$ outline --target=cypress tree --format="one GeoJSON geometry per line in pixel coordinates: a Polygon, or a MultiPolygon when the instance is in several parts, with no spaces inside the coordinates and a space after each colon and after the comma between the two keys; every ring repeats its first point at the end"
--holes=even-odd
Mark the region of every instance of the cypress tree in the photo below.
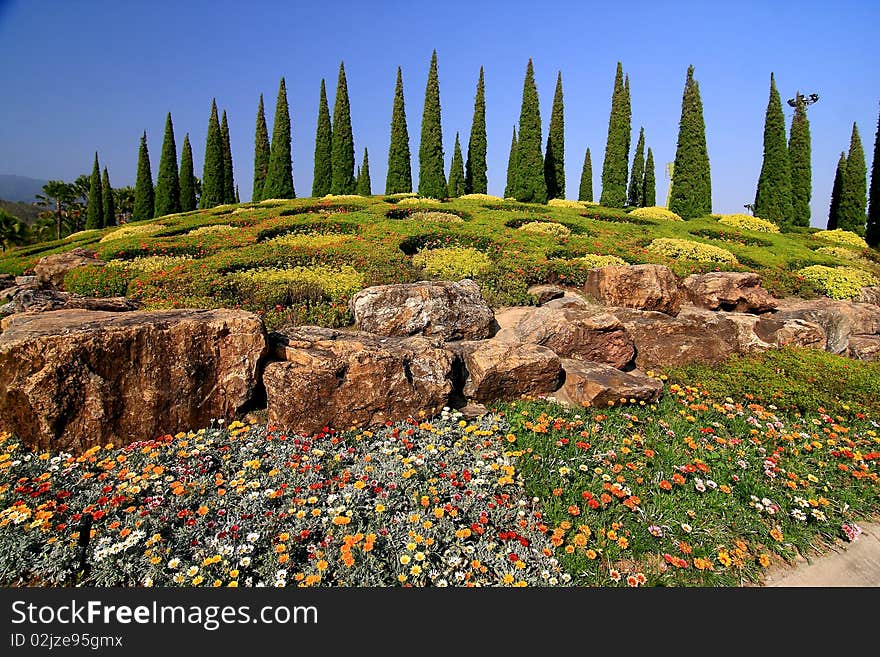
{"type": "Polygon", "coordinates": [[[578,200],[593,202],[593,190],[591,154],[587,147],[585,155],[580,182],[578,200]]]}
{"type": "Polygon", "coordinates": [[[113,191],[110,183],[108,171],[105,166],[103,170],[102,183],[103,219],[104,226],[117,226],[115,207],[115,201],[113,191]]]}
{"type": "Polygon", "coordinates": [[[419,179],[418,192],[420,196],[434,198],[443,198],[447,192],[447,185],[444,170],[444,155],[442,142],[441,111],[436,49],[432,54],[426,87],[421,130],[421,136],[419,154],[419,179]]]}
{"type": "Polygon", "coordinates": [[[561,72],[559,70],[557,79],[552,108],[544,161],[544,173],[548,199],[556,198],[565,199],[564,144],[564,108],[561,72]]]}
{"type": "Polygon", "coordinates": [[[312,191],[312,197],[321,197],[330,193],[332,178],[332,125],[326,92],[325,81],[321,79],[319,105],[314,156],[314,173],[312,191]]]}
{"type": "Polygon", "coordinates": [[[412,192],[411,159],[407,126],[401,68],[398,66],[391,124],[391,133],[385,191],[386,194],[407,193],[412,192]]]}
{"type": "Polygon", "coordinates": [[[635,207],[644,207],[644,178],[646,170],[644,128],[641,127],[635,151],[628,192],[627,205],[635,207]]]}
{"type": "Polygon", "coordinates": [[[827,226],[827,230],[833,230],[838,228],[840,213],[840,206],[843,184],[846,168],[847,161],[845,152],[841,152],[836,171],[832,189],[827,226]]]}
{"type": "Polygon", "coordinates": [[[544,176],[544,166],[542,148],[541,123],[538,94],[534,79],[533,61],[529,59],[525,76],[516,152],[516,168],[513,183],[513,196],[520,202],[547,203],[547,188],[544,176]]]}
{"type": "Polygon", "coordinates": [[[847,157],[841,192],[838,225],[841,229],[851,231],[863,236],[865,235],[867,195],[867,173],[865,156],[856,124],[854,122],[852,131],[850,147],[847,157]]]}
{"type": "Polygon", "coordinates": [[[514,126],[508,161],[506,184],[504,195],[505,198],[509,198],[513,196],[514,179],[515,179],[517,163],[516,164],[517,148],[517,137],[516,126],[514,126]]]}
{"type": "Polygon", "coordinates": [[[93,169],[90,177],[88,197],[87,216],[85,227],[87,229],[99,229],[104,227],[102,189],[101,176],[97,151],[94,160],[93,169]]]}
{"type": "Polygon", "coordinates": [[[224,164],[223,141],[216,103],[213,99],[207,132],[200,201],[198,206],[203,209],[211,208],[224,203],[224,187],[225,183],[224,170],[224,164]]]}
{"type": "Polygon", "coordinates": [[[812,181],[811,162],[811,138],[804,97],[797,91],[795,111],[791,126],[788,146],[789,150],[791,173],[792,203],[792,225],[809,227],[811,212],[810,206],[812,181]]]}
{"type": "Polygon", "coordinates": [[[652,150],[649,146],[647,153],[644,176],[642,186],[642,207],[652,207],[656,205],[656,191],[655,168],[652,150]]]}
{"type": "Polygon", "coordinates": [[[195,210],[197,206],[196,201],[196,186],[194,174],[193,156],[188,133],[186,133],[182,147],[181,161],[179,170],[180,186],[180,209],[184,212],[195,210]]]}
{"type": "Polygon", "coordinates": [[[694,67],[689,65],[683,96],[678,138],[669,198],[669,209],[685,219],[700,217],[712,213],[711,177],[702,105],[698,82],[693,78],[694,67]]]}
{"type": "Polygon", "coordinates": [[[875,140],[871,173],[871,180],[869,194],[869,205],[867,218],[866,235],[866,240],[870,246],[876,247],[880,246],[880,117],[878,117],[878,126],[875,135],[875,140]]]}
{"type": "Polygon", "coordinates": [[[754,211],[756,216],[772,221],[781,226],[790,225],[792,221],[792,175],[785,130],[785,122],[780,97],[775,84],[775,76],[771,73],[770,95],[765,119],[764,136],[764,151],[763,162],[757,188],[754,211]]]}
{"type": "Polygon", "coordinates": [[[221,133],[223,149],[223,177],[224,184],[223,191],[224,203],[235,203],[236,196],[233,169],[233,163],[231,149],[230,137],[226,111],[224,110],[222,115],[221,128],[221,133]]]}
{"type": "Polygon", "coordinates": [[[358,169],[357,182],[357,194],[364,196],[372,196],[371,185],[371,181],[369,167],[368,152],[366,147],[364,150],[363,165],[358,169]]]}
{"type": "Polygon", "coordinates": [[[457,131],[455,142],[454,149],[449,178],[447,196],[450,198],[456,198],[463,195],[465,188],[465,175],[463,161],[458,132],[457,131]]]}
{"type": "Polygon", "coordinates": [[[171,114],[169,111],[166,118],[166,123],[155,197],[155,217],[180,212],[180,185],[177,161],[177,154],[171,114]]]}
{"type": "Polygon", "coordinates": [[[465,171],[464,193],[468,194],[475,193],[487,193],[488,185],[486,156],[487,158],[487,142],[485,108],[485,94],[484,71],[481,65],[477,86],[471,130],[469,138],[465,171]]]}
{"type": "Polygon", "coordinates": [[[356,183],[354,177],[355,164],[354,145],[350,113],[350,108],[346,77],[343,63],[340,63],[338,82],[334,106],[332,132],[332,174],[330,194],[353,194],[356,190],[356,183]]]}
{"type": "Polygon", "coordinates": [[[265,116],[263,95],[261,93],[258,108],[256,120],[255,137],[254,166],[254,177],[252,197],[252,201],[258,201],[262,200],[262,189],[268,170],[270,154],[270,145],[266,120],[265,116]]]}
{"type": "Polygon", "coordinates": [[[600,201],[603,206],[623,208],[627,199],[627,181],[630,135],[630,127],[628,91],[624,84],[622,63],[618,62],[613,91],[606,146],[602,175],[602,191],[600,201]]]}
{"type": "Polygon", "coordinates": [[[150,219],[154,217],[154,191],[145,130],[140,141],[134,203],[132,215],[133,221],[150,219]]]}
{"type": "Polygon", "coordinates": [[[280,83],[277,100],[270,154],[269,165],[261,194],[263,200],[272,198],[285,199],[295,198],[295,194],[292,171],[291,148],[291,129],[285,81],[282,76],[280,83]]]}

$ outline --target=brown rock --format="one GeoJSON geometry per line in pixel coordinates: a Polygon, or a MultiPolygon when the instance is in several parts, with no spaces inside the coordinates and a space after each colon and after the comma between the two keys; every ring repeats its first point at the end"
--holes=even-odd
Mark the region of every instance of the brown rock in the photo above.
{"type": "Polygon", "coordinates": [[[812,300],[788,299],[781,301],[774,317],[780,319],[800,319],[820,325],[827,335],[827,351],[844,355],[847,351],[850,337],[854,335],[880,335],[880,307],[870,304],[821,298],[812,300]]]}
{"type": "Polygon", "coordinates": [[[562,363],[565,373],[565,381],[561,389],[553,395],[559,401],[579,406],[590,405],[597,407],[609,406],[609,402],[618,403],[623,399],[650,403],[659,399],[663,386],[659,380],[647,376],[636,369],[627,373],[606,365],[563,358],[562,363]]]}
{"type": "Polygon", "coordinates": [[[19,288],[9,303],[0,308],[0,315],[29,312],[33,313],[67,309],[92,310],[98,311],[121,312],[136,310],[141,307],[139,303],[124,297],[104,298],[91,298],[53,290],[45,290],[26,288],[19,288]]]}
{"type": "Polygon", "coordinates": [[[494,319],[492,311],[483,298],[478,285],[469,279],[457,282],[441,281],[433,282],[425,281],[414,283],[370,287],[360,291],[351,300],[349,304],[357,326],[360,330],[387,336],[407,336],[419,334],[441,337],[445,340],[478,339],[491,336],[494,329],[494,319]]]}
{"type": "Polygon", "coordinates": [[[261,320],[251,313],[231,310],[180,310],[122,313],[75,310],[61,310],[47,313],[14,315],[0,338],[0,423],[32,448],[77,452],[106,443],[125,444],[207,425],[212,418],[231,418],[248,403],[256,385],[258,363],[265,350],[265,336],[261,320]]]}
{"type": "Polygon", "coordinates": [[[0,304],[4,304],[10,301],[20,293],[26,290],[35,290],[40,289],[36,283],[31,284],[23,285],[16,285],[0,290],[0,304]]]}
{"type": "Polygon", "coordinates": [[[41,288],[49,289],[62,290],[65,276],[71,270],[88,265],[104,265],[105,263],[97,258],[97,252],[81,248],[76,248],[68,252],[46,256],[40,259],[34,267],[34,271],[41,288]]]}
{"type": "Polygon", "coordinates": [[[880,286],[873,286],[869,287],[863,287],[860,296],[859,301],[863,303],[867,303],[880,306],[880,286]]]}
{"type": "Polygon", "coordinates": [[[604,305],[662,312],[673,316],[679,313],[681,300],[676,277],[670,269],[661,265],[644,264],[632,266],[609,266],[589,271],[584,289],[586,294],[604,305]]]}
{"type": "Polygon", "coordinates": [[[484,403],[530,395],[549,394],[558,388],[561,382],[562,372],[560,360],[556,354],[549,349],[538,345],[510,343],[493,340],[465,342],[451,346],[464,362],[467,378],[464,388],[464,395],[469,399],[484,403]]]}
{"type": "Polygon", "coordinates": [[[553,285],[533,285],[528,290],[528,294],[536,297],[538,305],[542,305],[551,300],[560,298],[564,296],[566,292],[566,289],[553,285]]]}
{"type": "Polygon", "coordinates": [[[851,336],[849,342],[847,355],[851,358],[866,361],[873,361],[880,360],[880,336],[874,335],[867,336],[865,335],[859,335],[855,336],[851,336]]]}
{"type": "Polygon", "coordinates": [[[553,350],[558,356],[608,364],[617,368],[622,368],[632,361],[635,351],[633,341],[620,321],[612,315],[604,312],[595,313],[584,310],[547,308],[542,307],[520,321],[514,329],[517,339],[522,342],[541,345],[553,350]]]}
{"type": "Polygon", "coordinates": [[[825,351],[827,343],[824,329],[819,324],[798,319],[779,319],[770,316],[766,316],[757,321],[754,326],[754,330],[759,339],[776,347],[783,347],[787,346],[819,349],[825,351]]]}
{"type": "Polygon", "coordinates": [[[386,337],[360,332],[346,332],[316,327],[298,327],[271,334],[273,355],[284,360],[266,364],[263,376],[267,397],[269,422],[291,430],[311,434],[317,433],[325,426],[344,428],[379,424],[423,411],[433,413],[446,405],[452,391],[454,356],[439,339],[386,337]]]}
{"type": "Polygon", "coordinates": [[[712,273],[690,275],[682,281],[681,286],[684,292],[694,305],[712,310],[721,310],[738,312],[765,313],[777,307],[777,301],[760,285],[760,278],[756,273],[726,272],[710,272],[712,273]]]}

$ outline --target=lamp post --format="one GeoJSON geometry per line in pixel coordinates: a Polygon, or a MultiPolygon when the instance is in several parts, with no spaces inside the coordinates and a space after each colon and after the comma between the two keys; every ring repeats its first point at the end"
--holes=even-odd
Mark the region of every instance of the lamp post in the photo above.
{"type": "Polygon", "coordinates": [[[815,103],[819,100],[819,96],[816,92],[808,95],[801,95],[798,91],[795,98],[787,100],[787,104],[792,107],[796,107],[797,105],[798,99],[802,99],[806,107],[815,103]]]}

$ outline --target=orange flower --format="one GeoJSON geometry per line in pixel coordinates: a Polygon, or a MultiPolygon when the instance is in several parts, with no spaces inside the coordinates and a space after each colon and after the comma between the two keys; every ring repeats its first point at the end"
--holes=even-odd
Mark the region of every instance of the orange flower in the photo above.
{"type": "Polygon", "coordinates": [[[579,506],[573,504],[568,507],[568,513],[573,516],[577,516],[580,515],[581,510],[580,510],[579,506]]]}
{"type": "Polygon", "coordinates": [[[209,507],[203,505],[199,507],[197,511],[198,515],[202,516],[206,515],[209,511],[209,507]]]}
{"type": "Polygon", "coordinates": [[[667,480],[662,480],[659,484],[660,488],[663,490],[668,491],[672,489],[672,484],[667,480]]]}
{"type": "Polygon", "coordinates": [[[772,529],[770,533],[771,537],[778,542],[782,542],[784,537],[782,532],[778,526],[772,529]]]}
{"type": "Polygon", "coordinates": [[[333,525],[345,525],[351,523],[351,518],[347,516],[335,516],[332,520],[333,525]]]}
{"type": "Polygon", "coordinates": [[[620,537],[617,542],[618,545],[620,549],[625,549],[629,546],[628,539],[625,537],[620,537]]]}
{"type": "Polygon", "coordinates": [[[765,554],[761,554],[758,560],[760,565],[765,568],[769,567],[770,563],[771,563],[769,554],[763,553],[765,554]]]}

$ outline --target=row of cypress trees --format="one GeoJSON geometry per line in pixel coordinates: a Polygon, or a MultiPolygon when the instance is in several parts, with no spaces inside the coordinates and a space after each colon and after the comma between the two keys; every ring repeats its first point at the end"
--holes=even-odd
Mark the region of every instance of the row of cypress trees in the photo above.
{"type": "Polygon", "coordinates": [[[104,227],[117,225],[114,195],[110,183],[108,171],[106,167],[101,171],[97,152],[96,151],[89,185],[87,215],[85,229],[99,229],[104,227]]]}
{"type": "Polygon", "coordinates": [[[838,228],[855,232],[865,237],[869,245],[876,246],[880,243],[880,174],[878,170],[880,154],[880,121],[878,119],[878,130],[875,143],[870,193],[867,184],[867,171],[865,155],[857,125],[853,123],[849,148],[848,152],[841,152],[834,178],[827,226],[829,230],[838,228]]]}

